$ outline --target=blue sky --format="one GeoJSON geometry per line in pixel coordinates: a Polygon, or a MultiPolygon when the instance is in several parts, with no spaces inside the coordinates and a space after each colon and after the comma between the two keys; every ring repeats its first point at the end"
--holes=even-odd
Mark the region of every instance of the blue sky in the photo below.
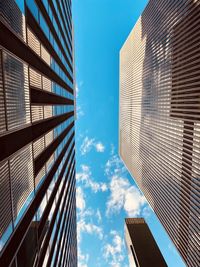
{"type": "Polygon", "coordinates": [[[118,156],[118,120],[119,66],[119,51],[138,18],[147,4],[147,0],[73,0],[73,17],[75,28],[75,48],[76,66],[77,100],[76,145],[77,167],[77,205],[78,227],[79,267],[109,267],[129,267],[128,258],[124,240],[124,218],[134,216],[144,216],[167,262],[169,267],[180,267],[185,266],[158,220],[151,210],[118,156]]]}

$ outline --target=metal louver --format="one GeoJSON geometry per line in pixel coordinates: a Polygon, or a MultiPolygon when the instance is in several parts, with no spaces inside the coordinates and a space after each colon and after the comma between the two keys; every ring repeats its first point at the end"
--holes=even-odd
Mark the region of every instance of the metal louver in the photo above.
{"type": "Polygon", "coordinates": [[[0,134],[6,131],[6,125],[5,116],[5,112],[4,95],[3,84],[2,67],[2,52],[0,49],[0,134]]]}
{"type": "Polygon", "coordinates": [[[34,122],[44,119],[44,111],[43,106],[33,106],[32,104],[31,108],[32,120],[32,122],[34,122]]]}
{"type": "Polygon", "coordinates": [[[20,127],[26,124],[30,123],[30,100],[28,80],[28,68],[26,64],[22,62],[10,55],[4,52],[3,54],[4,76],[4,82],[6,98],[6,104],[7,120],[8,130],[20,127]]]}
{"type": "Polygon", "coordinates": [[[14,218],[16,218],[19,212],[23,206],[31,192],[32,192],[34,188],[33,167],[32,149],[32,145],[28,145],[28,146],[19,151],[17,154],[10,159],[10,173],[11,181],[12,195],[14,218]]]}
{"type": "Polygon", "coordinates": [[[26,29],[25,24],[26,26],[25,19],[25,18],[23,14],[13,0],[8,0],[4,1],[0,1],[0,11],[1,19],[2,19],[14,30],[17,35],[25,41],[26,41],[26,29]]]}
{"type": "Polygon", "coordinates": [[[41,154],[45,147],[45,143],[44,136],[42,137],[33,143],[33,149],[34,155],[34,159],[39,155],[41,154]]]}
{"type": "Polygon", "coordinates": [[[27,38],[28,44],[35,53],[40,56],[40,43],[36,36],[33,34],[31,30],[27,27],[27,38]]]}
{"type": "Polygon", "coordinates": [[[12,209],[11,204],[10,187],[10,183],[9,172],[8,161],[7,161],[3,163],[0,163],[0,238],[7,228],[11,222],[12,220],[12,209]]]}
{"type": "Polygon", "coordinates": [[[29,74],[30,82],[30,86],[31,86],[42,89],[42,87],[41,74],[40,74],[36,71],[31,68],[29,68],[29,74]]]}

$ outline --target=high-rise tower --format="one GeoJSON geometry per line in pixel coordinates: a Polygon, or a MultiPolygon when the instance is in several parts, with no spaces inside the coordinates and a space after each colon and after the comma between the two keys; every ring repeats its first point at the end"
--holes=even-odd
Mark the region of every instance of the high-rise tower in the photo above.
{"type": "Polygon", "coordinates": [[[120,52],[120,127],[119,131],[120,155],[142,191],[184,259],[188,266],[200,266],[200,252],[199,248],[200,240],[200,137],[200,17],[200,0],[168,0],[150,0],[145,10],[139,19],[122,48],[120,52]]]}
{"type": "Polygon", "coordinates": [[[71,0],[42,0],[8,0],[0,2],[0,266],[25,267],[38,266],[77,266],[76,226],[75,181],[74,97],[73,40],[71,4],[71,0]]]}
{"type": "Polygon", "coordinates": [[[154,266],[163,267],[167,267],[167,265],[151,232],[148,226],[143,218],[126,218],[125,221],[125,235],[126,243],[129,255],[129,257],[130,267],[145,267],[154,266]]]}

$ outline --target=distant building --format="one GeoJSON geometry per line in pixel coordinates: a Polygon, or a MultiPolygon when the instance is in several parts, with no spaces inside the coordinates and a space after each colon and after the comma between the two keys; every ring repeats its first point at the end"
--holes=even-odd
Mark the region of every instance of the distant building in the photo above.
{"type": "Polygon", "coordinates": [[[73,267],[77,266],[76,210],[75,197],[75,138],[74,115],[74,79],[73,38],[71,0],[58,1],[46,0],[6,0],[0,2],[0,267],[15,267],[64,266],[73,267]]]}
{"type": "Polygon", "coordinates": [[[200,0],[150,0],[145,10],[137,22],[123,46],[120,52],[120,91],[119,154],[134,178],[188,266],[200,266],[200,193],[200,68],[200,0]]]}
{"type": "Polygon", "coordinates": [[[125,219],[125,236],[129,257],[130,267],[167,267],[167,265],[154,239],[148,226],[143,218],[129,218],[125,219]]]}

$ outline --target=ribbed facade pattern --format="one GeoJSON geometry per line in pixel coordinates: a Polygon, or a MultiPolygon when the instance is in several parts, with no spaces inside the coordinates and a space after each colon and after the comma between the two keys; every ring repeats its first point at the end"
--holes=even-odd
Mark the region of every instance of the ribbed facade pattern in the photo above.
{"type": "Polygon", "coordinates": [[[0,1],[0,150],[0,266],[23,267],[55,266],[77,267],[76,215],[75,184],[75,148],[74,107],[73,38],[72,27],[71,0],[42,0],[0,1]]]}
{"type": "Polygon", "coordinates": [[[188,266],[200,266],[200,129],[200,0],[195,0],[150,0],[146,8],[127,39],[120,52],[120,128],[119,133],[120,155],[134,178],[171,238],[188,266]]]}

